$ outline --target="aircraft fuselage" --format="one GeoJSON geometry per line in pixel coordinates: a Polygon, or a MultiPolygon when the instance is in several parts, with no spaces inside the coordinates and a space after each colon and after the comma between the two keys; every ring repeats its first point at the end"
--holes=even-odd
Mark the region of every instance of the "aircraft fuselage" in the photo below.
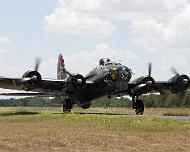
{"type": "Polygon", "coordinates": [[[83,87],[78,89],[72,93],[70,98],[74,98],[75,102],[83,103],[84,102],[89,102],[94,99],[106,95],[110,96],[113,94],[117,94],[117,92],[122,92],[122,90],[127,90],[128,85],[127,85],[131,78],[131,70],[127,67],[123,65],[117,63],[113,63],[111,62],[104,65],[101,65],[92,70],[86,77],[90,76],[89,77],[86,81],[93,83],[93,85],[87,85],[87,84],[83,87]]]}

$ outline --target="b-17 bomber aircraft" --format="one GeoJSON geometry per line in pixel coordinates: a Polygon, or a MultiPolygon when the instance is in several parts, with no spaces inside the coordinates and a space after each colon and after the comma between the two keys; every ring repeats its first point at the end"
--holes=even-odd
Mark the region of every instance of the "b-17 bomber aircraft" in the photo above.
{"type": "Polygon", "coordinates": [[[126,66],[120,63],[114,62],[107,58],[100,59],[98,66],[89,72],[85,77],[80,74],[73,74],[67,71],[64,61],[63,56],[60,54],[58,58],[57,71],[57,79],[43,79],[41,75],[38,71],[40,60],[36,61],[35,70],[25,72],[21,78],[12,78],[0,77],[0,88],[8,89],[21,90],[27,91],[29,92],[17,93],[1,93],[0,95],[9,96],[44,96],[55,97],[60,100],[63,104],[63,112],[70,112],[74,104],[76,104],[84,109],[89,108],[91,104],[91,100],[98,98],[102,96],[108,96],[109,99],[112,96],[125,95],[129,95],[132,99],[133,107],[137,115],[142,115],[144,111],[144,105],[143,101],[138,98],[142,95],[153,91],[156,92],[163,92],[164,90],[168,90],[172,92],[172,93],[185,92],[188,88],[190,84],[190,79],[187,75],[183,74],[179,74],[176,70],[172,69],[176,75],[167,81],[156,81],[151,75],[151,64],[149,64],[148,75],[143,76],[131,81],[132,74],[132,70],[126,66]]]}

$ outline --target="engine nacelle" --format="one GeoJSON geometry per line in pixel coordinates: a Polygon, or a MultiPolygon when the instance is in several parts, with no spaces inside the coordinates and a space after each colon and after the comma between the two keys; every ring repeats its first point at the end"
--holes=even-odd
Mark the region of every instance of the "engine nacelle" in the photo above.
{"type": "Polygon", "coordinates": [[[75,74],[77,75],[70,76],[67,81],[68,86],[71,86],[74,87],[72,86],[81,88],[85,85],[86,81],[85,78],[81,75],[79,74],[75,74]]]}
{"type": "Polygon", "coordinates": [[[28,71],[24,73],[22,77],[23,78],[22,81],[24,89],[28,91],[29,90],[34,89],[38,83],[42,78],[41,79],[41,74],[37,71],[28,71]]]}
{"type": "Polygon", "coordinates": [[[37,71],[28,71],[24,73],[22,77],[23,78],[30,78],[36,80],[41,80],[41,74],[37,71]]]}
{"type": "Polygon", "coordinates": [[[177,74],[177,75],[168,80],[168,81],[170,85],[170,90],[172,93],[176,93],[185,91],[189,86],[190,82],[190,78],[186,75],[181,75],[177,74]]]}
{"type": "Polygon", "coordinates": [[[145,85],[150,86],[155,83],[155,81],[152,77],[148,76],[143,76],[139,78],[132,81],[132,84],[135,84],[137,86],[145,84],[145,85]]]}
{"type": "Polygon", "coordinates": [[[131,96],[141,96],[139,95],[144,94],[150,91],[151,91],[152,87],[152,86],[155,82],[155,81],[152,77],[148,76],[143,76],[133,81],[132,82],[132,83],[134,86],[130,93],[131,96]]]}

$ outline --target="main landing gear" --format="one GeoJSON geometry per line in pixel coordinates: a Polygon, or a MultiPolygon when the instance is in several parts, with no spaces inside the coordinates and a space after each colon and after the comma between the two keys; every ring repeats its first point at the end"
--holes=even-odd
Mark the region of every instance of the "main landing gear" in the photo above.
{"type": "Polygon", "coordinates": [[[71,112],[73,105],[72,101],[70,99],[66,98],[63,100],[63,113],[71,112]]]}
{"type": "Polygon", "coordinates": [[[139,99],[136,97],[137,98],[133,97],[132,99],[133,105],[133,109],[135,109],[136,114],[139,115],[143,115],[144,111],[144,105],[143,101],[139,99]]]}

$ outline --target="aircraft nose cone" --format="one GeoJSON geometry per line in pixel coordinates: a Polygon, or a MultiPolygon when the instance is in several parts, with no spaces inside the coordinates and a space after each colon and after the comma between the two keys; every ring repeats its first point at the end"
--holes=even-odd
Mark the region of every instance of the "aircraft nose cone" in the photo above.
{"type": "Polygon", "coordinates": [[[128,67],[124,66],[125,67],[121,67],[119,71],[119,75],[122,80],[129,81],[131,78],[131,71],[128,67]]]}
{"type": "Polygon", "coordinates": [[[128,67],[124,66],[119,66],[121,67],[111,67],[111,68],[108,75],[109,75],[107,79],[114,81],[120,80],[125,81],[129,81],[131,78],[131,74],[132,76],[131,71],[128,67]]]}

